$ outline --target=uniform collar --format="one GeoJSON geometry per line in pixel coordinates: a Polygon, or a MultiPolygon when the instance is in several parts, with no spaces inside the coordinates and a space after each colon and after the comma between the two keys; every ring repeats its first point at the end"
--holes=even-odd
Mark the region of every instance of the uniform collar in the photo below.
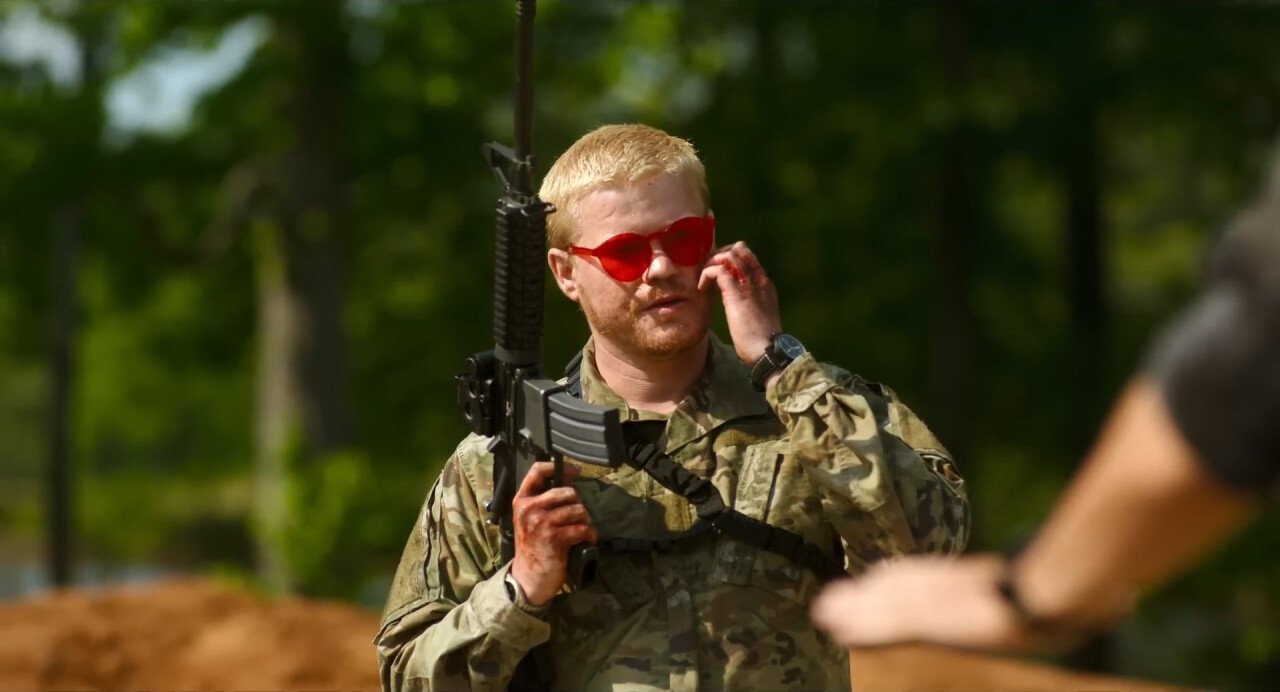
{"type": "MultiPolygon", "coordinates": [[[[724,424],[741,418],[767,414],[771,410],[765,397],[751,386],[748,370],[740,361],[732,347],[723,343],[715,334],[711,332],[706,366],[702,376],[692,390],[666,420],[667,451],[673,453],[681,447],[706,435],[724,424]]],[[[596,367],[594,341],[589,339],[584,347],[580,373],[583,398],[587,401],[621,410],[623,420],[651,420],[661,418],[658,414],[631,409],[621,397],[607,385],[596,367]]]]}

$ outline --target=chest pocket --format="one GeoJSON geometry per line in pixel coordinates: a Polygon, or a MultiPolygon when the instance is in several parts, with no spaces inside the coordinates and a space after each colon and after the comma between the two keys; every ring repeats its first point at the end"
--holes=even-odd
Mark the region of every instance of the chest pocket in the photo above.
{"type": "MultiPolygon", "coordinates": [[[[815,490],[785,441],[751,446],[744,451],[733,500],[734,508],[747,516],[790,531],[819,546],[834,545],[834,531],[822,521],[823,512],[815,490]]],[[[717,581],[761,588],[803,603],[809,599],[820,584],[819,578],[786,557],[731,538],[721,537],[717,550],[717,562],[713,575],[717,581]]]]}

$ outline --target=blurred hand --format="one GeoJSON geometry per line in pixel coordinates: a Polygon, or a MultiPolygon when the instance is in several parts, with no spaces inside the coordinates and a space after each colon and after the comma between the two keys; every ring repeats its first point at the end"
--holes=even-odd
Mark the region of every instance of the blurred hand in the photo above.
{"type": "Polygon", "coordinates": [[[873,646],[912,642],[923,642],[967,648],[1017,650],[1032,648],[1035,639],[1014,610],[998,593],[997,586],[1003,570],[1004,559],[990,554],[958,559],[931,556],[910,557],[874,564],[862,577],[832,582],[812,603],[810,612],[813,621],[837,643],[846,647],[873,646]]]}
{"type": "Polygon", "coordinates": [[[781,324],[777,292],[758,259],[745,243],[740,241],[715,251],[707,261],[698,281],[698,290],[706,290],[714,284],[719,288],[725,310],[726,320],[737,356],[750,367],[762,356],[769,344],[771,335],[781,331],[781,324]]]}
{"type": "Polygon", "coordinates": [[[531,466],[512,502],[515,539],[515,555],[510,572],[524,591],[526,599],[533,605],[541,605],[551,600],[566,582],[568,553],[570,547],[582,542],[596,542],[597,535],[576,489],[569,484],[580,473],[576,467],[564,466],[564,486],[545,489],[554,474],[554,463],[542,460],[531,466]]]}

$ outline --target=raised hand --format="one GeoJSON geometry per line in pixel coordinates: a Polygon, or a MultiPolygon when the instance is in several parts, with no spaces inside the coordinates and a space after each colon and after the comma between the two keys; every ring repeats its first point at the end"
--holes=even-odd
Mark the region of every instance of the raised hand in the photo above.
{"type": "Polygon", "coordinates": [[[744,242],[740,241],[718,249],[709,257],[699,278],[698,290],[707,290],[713,285],[719,288],[731,337],[738,357],[749,366],[755,363],[765,351],[773,334],[782,331],[777,291],[755,255],[744,242]]]}

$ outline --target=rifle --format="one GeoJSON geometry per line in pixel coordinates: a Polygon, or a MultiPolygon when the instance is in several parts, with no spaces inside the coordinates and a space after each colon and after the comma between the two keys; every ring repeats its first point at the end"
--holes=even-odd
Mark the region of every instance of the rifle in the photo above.
{"type": "MultiPolygon", "coordinates": [[[[493,456],[493,496],[485,504],[490,523],[500,527],[503,563],[515,558],[512,499],[533,462],[550,458],[555,464],[554,485],[563,484],[563,460],[566,455],[583,462],[616,468],[624,461],[626,455],[618,411],[590,404],[574,397],[553,380],[541,378],[540,367],[545,275],[544,263],[546,215],[554,212],[553,206],[541,200],[532,187],[534,162],[530,149],[532,134],[532,65],[535,0],[517,0],[515,150],[495,142],[484,145],[483,152],[503,191],[498,201],[495,233],[494,348],[468,357],[464,372],[455,377],[458,407],[472,432],[492,438],[488,448],[493,456]]],[[[579,544],[571,548],[568,567],[569,581],[574,586],[588,586],[594,579],[598,553],[595,545],[579,544]]]]}

